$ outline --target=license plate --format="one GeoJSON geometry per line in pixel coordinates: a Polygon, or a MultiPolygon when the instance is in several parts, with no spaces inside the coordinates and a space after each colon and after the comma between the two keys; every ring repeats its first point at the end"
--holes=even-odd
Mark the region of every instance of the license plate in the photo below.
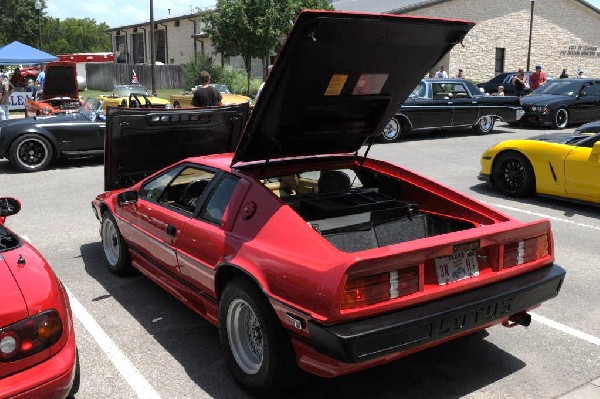
{"type": "Polygon", "coordinates": [[[477,260],[477,255],[475,251],[465,251],[463,252],[458,252],[450,256],[437,258],[435,260],[436,271],[439,285],[443,285],[475,276],[479,275],[477,260]]]}

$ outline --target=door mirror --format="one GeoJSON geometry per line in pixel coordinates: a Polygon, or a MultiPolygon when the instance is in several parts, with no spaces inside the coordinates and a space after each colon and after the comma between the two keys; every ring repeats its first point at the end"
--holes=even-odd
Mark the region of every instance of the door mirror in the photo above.
{"type": "MultiPolygon", "coordinates": [[[[600,155],[600,141],[597,141],[594,145],[592,149],[592,150],[591,154],[594,155],[598,156],[600,155]]],[[[600,162],[600,157],[599,157],[598,162],[600,162]]]]}
{"type": "Polygon", "coordinates": [[[5,217],[17,214],[21,208],[21,204],[17,199],[8,197],[3,197],[5,198],[0,198],[0,217],[5,219],[5,217]]]}
{"type": "Polygon", "coordinates": [[[137,202],[138,198],[137,191],[131,190],[127,191],[125,191],[117,195],[117,200],[119,205],[122,206],[130,204],[134,204],[137,202]]]}

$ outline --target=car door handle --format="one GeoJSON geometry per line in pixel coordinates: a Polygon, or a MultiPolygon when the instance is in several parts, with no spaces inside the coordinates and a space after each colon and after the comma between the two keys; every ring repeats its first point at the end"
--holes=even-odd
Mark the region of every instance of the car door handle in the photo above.
{"type": "Polygon", "coordinates": [[[166,233],[171,236],[175,237],[177,234],[177,228],[174,226],[170,224],[168,224],[166,229],[166,233]]]}
{"type": "Polygon", "coordinates": [[[446,103],[449,105],[452,105],[453,103],[454,102],[450,101],[446,103]]]}

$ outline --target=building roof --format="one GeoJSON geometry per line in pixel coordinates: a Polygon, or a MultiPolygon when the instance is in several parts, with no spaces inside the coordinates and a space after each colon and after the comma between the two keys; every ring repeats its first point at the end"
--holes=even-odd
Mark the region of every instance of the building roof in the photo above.
{"type": "MultiPolygon", "coordinates": [[[[375,1],[371,0],[332,0],[331,5],[337,10],[342,11],[359,12],[382,13],[404,13],[441,3],[447,2],[453,0],[379,0],[375,1]]],[[[589,8],[600,15],[600,10],[584,0],[573,0],[589,8]]]]}
{"type": "MultiPolygon", "coordinates": [[[[155,24],[161,24],[174,21],[186,19],[198,18],[200,14],[196,13],[186,14],[167,18],[155,20],[154,21],[155,24]]],[[[120,26],[107,29],[106,32],[109,33],[121,30],[145,26],[150,25],[150,20],[142,22],[135,24],[120,26]]]]}

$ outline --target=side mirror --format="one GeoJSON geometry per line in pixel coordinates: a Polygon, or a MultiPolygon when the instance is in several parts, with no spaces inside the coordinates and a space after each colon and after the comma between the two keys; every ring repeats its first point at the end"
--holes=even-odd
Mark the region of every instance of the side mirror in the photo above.
{"type": "Polygon", "coordinates": [[[17,214],[21,208],[21,204],[17,199],[8,197],[0,198],[0,218],[5,218],[5,217],[17,214]]]}
{"type": "Polygon", "coordinates": [[[117,200],[119,205],[122,206],[130,204],[134,204],[136,203],[138,199],[137,192],[133,190],[128,190],[130,191],[125,191],[117,195],[117,200]]]}
{"type": "MultiPolygon", "coordinates": [[[[594,145],[592,149],[591,154],[592,155],[600,156],[600,141],[597,141],[594,145]]],[[[600,163],[600,158],[599,156],[598,162],[600,163]]]]}

